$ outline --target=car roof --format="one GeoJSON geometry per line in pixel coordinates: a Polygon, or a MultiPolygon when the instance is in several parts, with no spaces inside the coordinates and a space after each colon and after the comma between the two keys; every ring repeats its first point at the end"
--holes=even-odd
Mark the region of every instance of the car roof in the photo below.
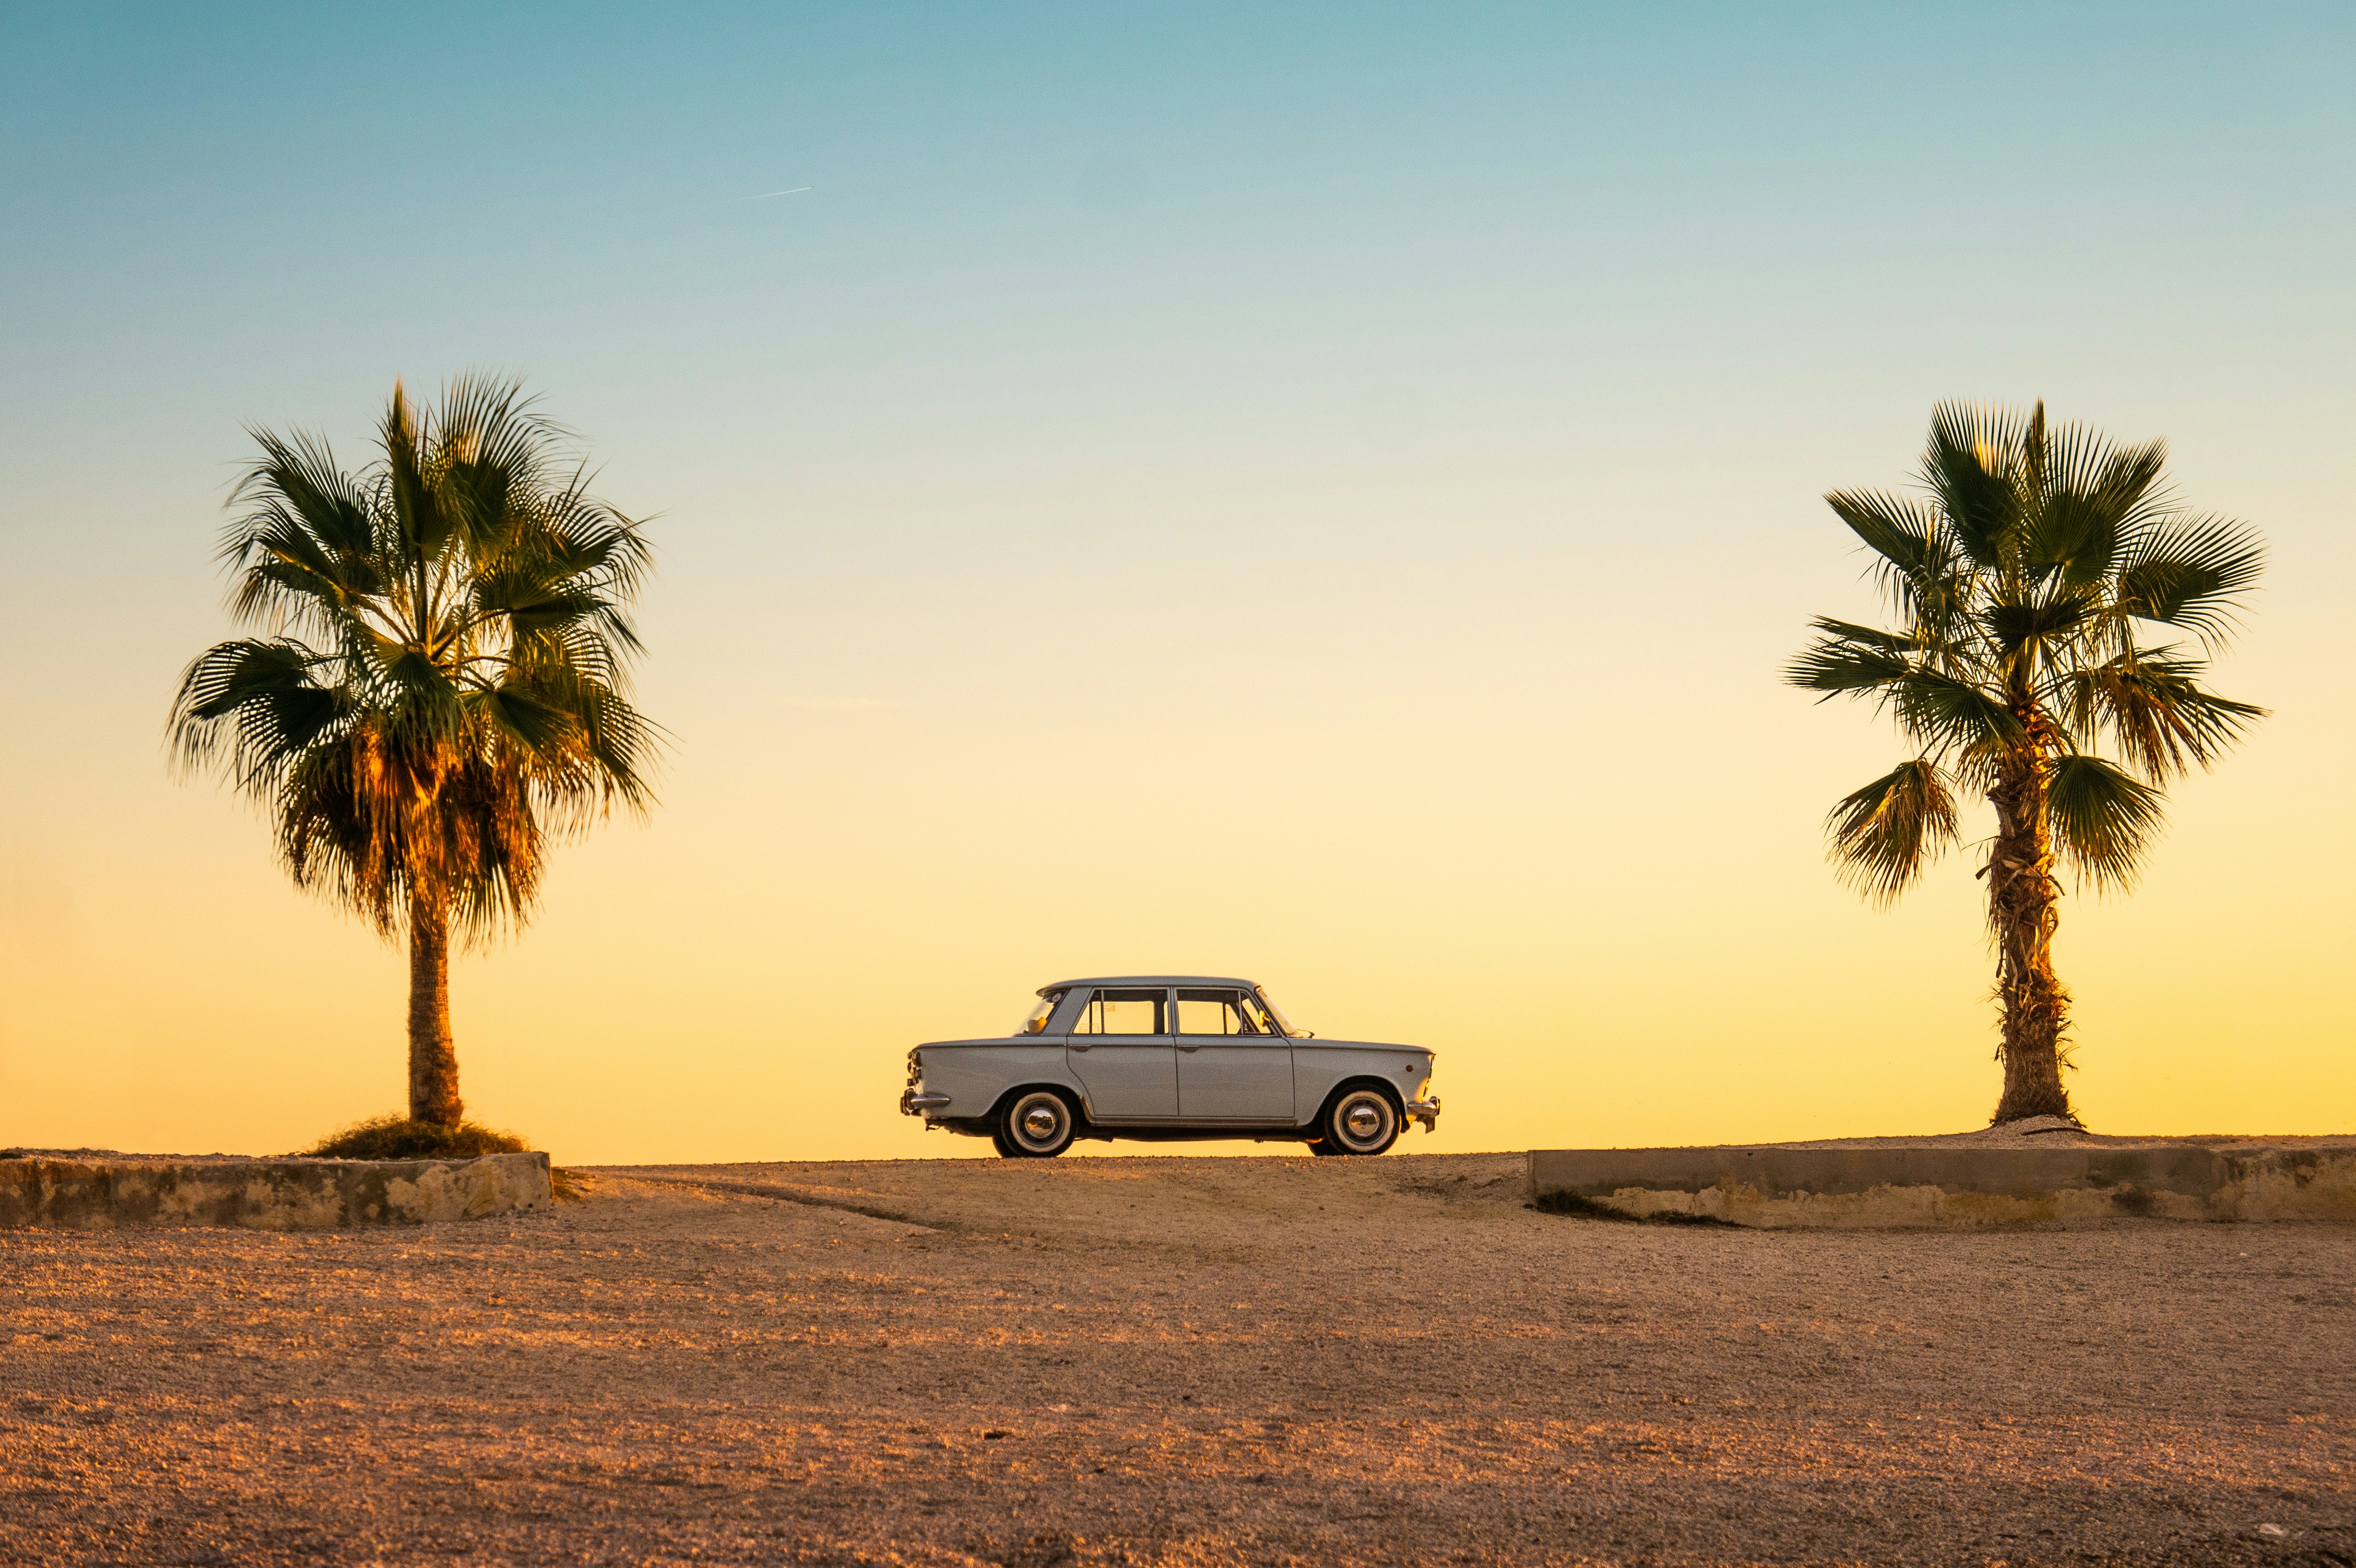
{"type": "Polygon", "coordinates": [[[1044,996],[1052,991],[1067,990],[1077,987],[1229,987],[1248,990],[1258,989],[1254,981],[1229,976],[1175,975],[1133,975],[1126,976],[1091,976],[1058,981],[1039,988],[1038,995],[1044,996]]]}

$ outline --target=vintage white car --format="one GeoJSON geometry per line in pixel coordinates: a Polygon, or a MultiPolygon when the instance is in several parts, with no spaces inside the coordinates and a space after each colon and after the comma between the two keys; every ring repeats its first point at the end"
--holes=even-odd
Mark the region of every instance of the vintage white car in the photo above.
{"type": "Polygon", "coordinates": [[[1157,1140],[1232,1138],[1306,1142],[1317,1155],[1379,1155],[1390,1147],[1409,1118],[1433,1131],[1440,1105],[1427,1094],[1435,1053],[1411,1046],[1324,1040],[1293,1029],[1262,988],[1248,979],[1188,976],[1125,976],[1066,980],[1040,988],[1036,1004],[1012,1036],[926,1042],[911,1050],[901,1110],[933,1127],[992,1139],[1001,1156],[1052,1158],[1079,1138],[1157,1140]]]}

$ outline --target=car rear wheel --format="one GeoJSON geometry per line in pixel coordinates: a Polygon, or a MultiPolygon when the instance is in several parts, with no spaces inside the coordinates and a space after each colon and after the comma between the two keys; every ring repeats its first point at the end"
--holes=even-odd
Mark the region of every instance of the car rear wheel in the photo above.
{"type": "Polygon", "coordinates": [[[1010,1157],[1053,1157],[1066,1151],[1076,1134],[1077,1115],[1070,1102],[1053,1090],[1034,1090],[1015,1095],[1002,1110],[994,1139],[1010,1157]]]}
{"type": "Polygon", "coordinates": [[[1346,1090],[1333,1100],[1323,1119],[1317,1152],[1357,1156],[1376,1156],[1387,1151],[1398,1138],[1400,1128],[1399,1111],[1386,1093],[1370,1086],[1346,1090]]]}

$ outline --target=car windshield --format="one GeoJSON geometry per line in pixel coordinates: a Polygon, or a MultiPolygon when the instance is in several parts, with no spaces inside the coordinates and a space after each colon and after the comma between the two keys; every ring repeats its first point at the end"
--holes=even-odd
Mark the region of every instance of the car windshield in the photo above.
{"type": "Polygon", "coordinates": [[[1027,1013],[1015,1032],[1018,1037],[1043,1032],[1055,1007],[1066,993],[1061,990],[1054,990],[1042,995],[1033,1008],[1027,1013]]]}
{"type": "Polygon", "coordinates": [[[1278,1031],[1287,1036],[1293,1036],[1298,1033],[1280,1009],[1267,995],[1264,989],[1255,988],[1254,993],[1278,1031]]]}

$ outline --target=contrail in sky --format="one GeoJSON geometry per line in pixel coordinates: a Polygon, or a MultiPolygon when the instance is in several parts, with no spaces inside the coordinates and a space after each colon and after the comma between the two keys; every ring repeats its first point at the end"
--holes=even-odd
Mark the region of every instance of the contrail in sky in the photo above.
{"type": "Polygon", "coordinates": [[[801,193],[814,188],[813,187],[804,187],[757,195],[735,199],[742,201],[763,199],[787,195],[801,193]]]}

